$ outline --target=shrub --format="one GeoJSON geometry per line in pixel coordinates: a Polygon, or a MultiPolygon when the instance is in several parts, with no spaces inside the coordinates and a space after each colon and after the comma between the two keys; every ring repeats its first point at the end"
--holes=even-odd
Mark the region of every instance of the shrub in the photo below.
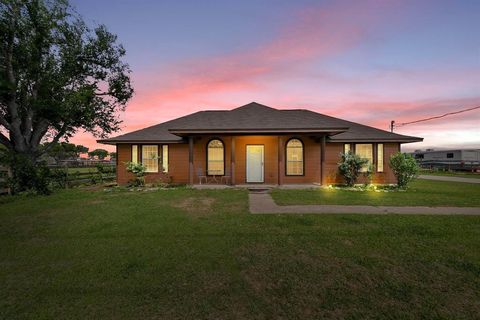
{"type": "Polygon", "coordinates": [[[367,167],[365,172],[363,172],[363,174],[366,179],[366,185],[370,185],[372,181],[374,172],[375,172],[375,167],[371,162],[367,167]]]}
{"type": "Polygon", "coordinates": [[[54,187],[63,189],[68,187],[68,180],[69,176],[68,172],[68,168],[64,167],[60,167],[49,170],[51,171],[50,175],[51,183],[54,187]]]}
{"type": "Polygon", "coordinates": [[[92,183],[96,183],[97,180],[103,183],[105,179],[109,177],[115,173],[115,168],[112,166],[108,165],[108,166],[101,164],[97,164],[96,166],[97,172],[96,176],[92,177],[92,182],[93,180],[96,181],[92,183]]]}
{"type": "Polygon", "coordinates": [[[360,157],[352,152],[348,152],[346,153],[340,153],[341,160],[338,164],[338,168],[340,173],[345,180],[348,186],[354,186],[360,174],[362,167],[368,163],[368,160],[360,157]]]}
{"type": "Polygon", "coordinates": [[[145,185],[145,176],[146,168],[142,163],[126,162],[126,170],[129,172],[133,173],[135,176],[135,180],[133,181],[133,185],[137,186],[141,186],[145,185]]]}
{"type": "Polygon", "coordinates": [[[391,156],[389,162],[390,167],[392,168],[393,172],[397,179],[397,184],[399,188],[407,188],[407,186],[412,180],[418,176],[419,167],[416,161],[413,156],[399,152],[391,156]]]}
{"type": "Polygon", "coordinates": [[[7,180],[7,184],[13,194],[25,192],[40,194],[51,194],[50,181],[50,171],[44,162],[36,161],[27,155],[21,154],[17,154],[6,151],[1,153],[0,162],[10,168],[11,174],[7,180]]]}

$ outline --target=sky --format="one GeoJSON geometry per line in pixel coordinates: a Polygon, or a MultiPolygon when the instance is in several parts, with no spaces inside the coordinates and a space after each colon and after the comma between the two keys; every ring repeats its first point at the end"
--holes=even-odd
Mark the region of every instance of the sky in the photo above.
{"type": "MultiPolygon", "coordinates": [[[[121,134],[202,110],[231,109],[253,101],[281,109],[302,108],[387,130],[391,120],[402,123],[480,105],[480,0],[346,1],[269,0],[215,1],[93,0],[70,0],[73,6],[91,26],[103,24],[116,35],[127,51],[125,61],[130,65],[135,93],[121,117],[123,121],[121,134]]],[[[424,137],[424,142],[404,145],[403,150],[459,147],[480,148],[480,109],[432,121],[398,127],[396,133],[424,137]]],[[[80,132],[69,141],[90,147],[114,150],[111,146],[97,144],[90,134],[80,132]]]]}

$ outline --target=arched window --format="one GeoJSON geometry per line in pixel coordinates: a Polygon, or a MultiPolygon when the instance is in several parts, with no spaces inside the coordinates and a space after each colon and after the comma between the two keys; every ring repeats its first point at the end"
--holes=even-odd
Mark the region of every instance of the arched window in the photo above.
{"type": "Polygon", "coordinates": [[[213,139],[208,142],[207,149],[207,174],[212,175],[224,175],[224,167],[225,169],[224,160],[224,145],[222,141],[218,139],[213,139]]]}
{"type": "Polygon", "coordinates": [[[304,159],[303,144],[301,140],[294,138],[288,141],[286,147],[286,175],[295,176],[300,176],[304,174],[304,159]]]}

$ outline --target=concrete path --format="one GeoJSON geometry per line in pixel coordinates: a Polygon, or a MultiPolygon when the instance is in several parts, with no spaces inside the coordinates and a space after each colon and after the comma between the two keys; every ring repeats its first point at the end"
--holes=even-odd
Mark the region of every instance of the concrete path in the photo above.
{"type": "Polygon", "coordinates": [[[323,214],[412,214],[435,215],[480,215],[480,207],[419,207],[421,206],[409,207],[377,206],[369,206],[329,205],[298,205],[280,206],[275,203],[269,193],[249,193],[249,209],[252,214],[279,214],[283,213],[294,214],[304,214],[308,213],[323,214]]]}
{"type": "Polygon", "coordinates": [[[419,175],[419,178],[422,179],[433,180],[440,181],[459,182],[469,183],[480,184],[480,177],[479,179],[475,178],[469,178],[455,177],[445,176],[425,175],[419,175]]]}

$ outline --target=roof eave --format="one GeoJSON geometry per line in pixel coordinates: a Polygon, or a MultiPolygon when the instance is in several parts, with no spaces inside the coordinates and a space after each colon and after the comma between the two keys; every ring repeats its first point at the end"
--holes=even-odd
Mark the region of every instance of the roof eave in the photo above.
{"type": "Polygon", "coordinates": [[[151,143],[166,144],[172,144],[179,143],[177,144],[186,143],[186,141],[182,140],[159,140],[151,139],[153,140],[139,139],[120,140],[112,139],[101,139],[96,141],[98,143],[110,145],[123,144],[136,144],[134,143],[141,144],[151,143]]]}
{"type": "Polygon", "coordinates": [[[408,143],[421,142],[425,139],[422,138],[412,137],[410,138],[403,138],[391,139],[375,138],[365,139],[367,138],[349,139],[329,139],[330,142],[348,143],[349,142],[363,142],[367,143],[372,142],[387,142],[408,143]]]}
{"type": "Polygon", "coordinates": [[[262,134],[269,133],[267,134],[277,133],[275,134],[284,133],[329,133],[336,134],[345,132],[350,128],[293,128],[289,129],[279,128],[275,128],[271,129],[169,129],[169,132],[176,135],[183,136],[191,134],[251,134],[262,134]]]}

